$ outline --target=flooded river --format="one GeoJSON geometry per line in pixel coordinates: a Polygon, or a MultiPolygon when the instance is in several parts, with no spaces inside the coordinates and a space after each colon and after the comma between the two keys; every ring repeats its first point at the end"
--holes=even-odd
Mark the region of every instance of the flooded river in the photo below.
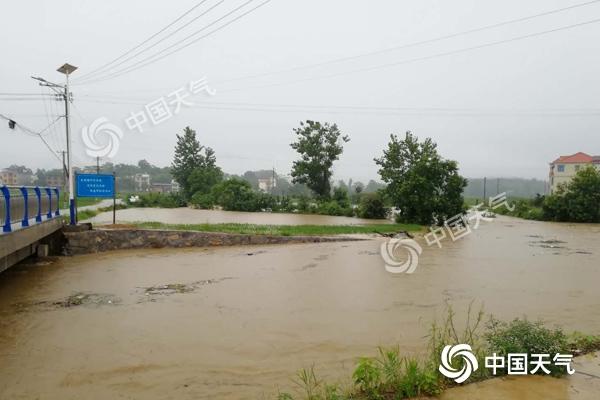
{"type": "MultiPolygon", "coordinates": [[[[350,377],[357,357],[375,354],[375,346],[399,344],[403,352],[416,353],[424,351],[429,324],[443,313],[445,302],[450,302],[459,313],[472,301],[483,303],[487,312],[505,320],[523,315],[589,333],[600,333],[600,226],[541,223],[501,218],[481,225],[478,230],[458,241],[443,240],[441,249],[425,245],[415,274],[391,275],[384,270],[379,251],[381,240],[338,243],[196,249],[127,251],[57,259],[56,263],[21,265],[0,275],[0,399],[236,399],[273,398],[278,388],[287,390],[294,387],[291,379],[297,369],[314,365],[319,376],[332,380],[350,377]]],[[[524,388],[538,388],[526,397],[513,387],[493,389],[484,397],[471,393],[480,386],[458,388],[467,392],[448,392],[444,399],[581,399],[564,380],[552,380],[563,385],[558,393],[552,384],[532,383],[524,388]]]]}
{"type": "MultiPolygon", "coordinates": [[[[117,211],[116,217],[117,221],[122,223],[147,221],[177,224],[228,223],[282,225],[343,225],[391,223],[387,220],[362,219],[350,217],[306,214],[248,212],[239,212],[212,210],[203,210],[184,207],[180,208],[131,208],[117,211]]],[[[103,224],[112,223],[112,211],[101,213],[88,221],[103,224]]]]}

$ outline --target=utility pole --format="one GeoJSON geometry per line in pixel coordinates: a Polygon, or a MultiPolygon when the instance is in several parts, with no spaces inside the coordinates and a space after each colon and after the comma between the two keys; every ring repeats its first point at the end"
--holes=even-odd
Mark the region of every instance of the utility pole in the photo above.
{"type": "Polygon", "coordinates": [[[74,181],[73,168],[71,160],[72,152],[70,129],[70,114],[69,103],[72,101],[69,89],[69,75],[78,68],[67,63],[66,63],[57,69],[58,72],[65,74],[66,78],[66,81],[64,85],[56,84],[48,81],[40,77],[31,77],[40,82],[39,85],[49,87],[55,91],[64,100],[65,106],[65,116],[67,157],[67,166],[69,186],[69,198],[70,224],[75,226],[76,222],[74,187],[74,181]]]}
{"type": "Polygon", "coordinates": [[[487,179],[488,178],[484,177],[483,182],[483,201],[485,205],[486,203],[486,189],[487,179]]]}
{"type": "Polygon", "coordinates": [[[496,194],[497,196],[500,192],[499,191],[500,184],[500,180],[501,179],[497,178],[497,189],[496,194]]]}
{"type": "Polygon", "coordinates": [[[63,172],[62,189],[63,196],[65,195],[68,176],[68,170],[65,162],[66,152],[65,150],[59,152],[62,154],[62,168],[63,172]]]}
{"type": "Polygon", "coordinates": [[[271,193],[272,197],[274,195],[276,183],[276,174],[275,169],[273,166],[272,173],[272,178],[271,193]]]}
{"type": "Polygon", "coordinates": [[[96,158],[96,165],[97,163],[96,168],[97,174],[100,174],[100,158],[98,155],[96,158]]]}

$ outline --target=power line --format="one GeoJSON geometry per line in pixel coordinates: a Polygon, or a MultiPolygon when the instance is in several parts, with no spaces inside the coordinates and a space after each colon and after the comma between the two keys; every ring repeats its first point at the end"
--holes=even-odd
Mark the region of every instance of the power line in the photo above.
{"type": "Polygon", "coordinates": [[[327,61],[274,71],[242,76],[216,82],[214,83],[226,83],[241,80],[258,78],[266,76],[280,74],[319,67],[358,59],[387,53],[404,49],[432,43],[479,32],[526,21],[533,19],[567,11],[600,2],[600,0],[594,0],[586,2],[547,11],[531,15],[466,30],[432,38],[394,46],[387,48],[349,56],[333,59],[327,61]]]}
{"type": "Polygon", "coordinates": [[[122,54],[116,58],[101,66],[81,76],[80,79],[84,77],[88,76],[108,66],[121,59],[131,52],[136,50],[140,47],[147,43],[154,38],[178,22],[187,15],[193,11],[208,0],[202,0],[189,9],[173,21],[137,45],[122,54]]]}
{"type": "MultiPolygon", "coordinates": [[[[57,149],[63,149],[62,142],[60,139],[61,135],[59,135],[56,129],[56,124],[53,124],[51,128],[50,137],[54,144],[57,149]]],[[[54,116],[58,117],[61,116],[57,113],[54,113],[55,108],[53,108],[53,104],[56,102],[50,101],[50,106],[48,106],[47,101],[44,101],[44,110],[49,124],[51,120],[51,116],[54,117],[54,116]]],[[[44,86],[39,86],[41,94],[45,93],[44,92],[44,86]]]]}
{"type": "Polygon", "coordinates": [[[0,97],[0,101],[44,101],[48,98],[40,96],[36,98],[32,96],[30,97],[0,97]]]}
{"type": "MultiPolygon", "coordinates": [[[[156,42],[136,53],[128,57],[116,64],[111,66],[110,69],[116,68],[121,65],[156,46],[202,17],[224,2],[226,0],[221,0],[214,5],[182,26],[171,32],[166,36],[160,39],[156,42]]],[[[137,46],[121,55],[121,56],[115,59],[101,67],[89,73],[83,75],[74,81],[79,81],[88,79],[104,70],[106,66],[108,66],[119,60],[131,52],[137,49],[159,34],[189,13],[189,11],[172,23],[137,46]]],[[[191,9],[190,11],[196,8],[209,0],[203,0],[191,9]]]]}
{"type": "Polygon", "coordinates": [[[58,159],[62,164],[62,160],[58,156],[55,151],[48,143],[43,136],[42,133],[51,127],[55,123],[60,119],[60,117],[55,120],[49,125],[40,132],[36,132],[29,128],[23,125],[4,115],[0,114],[0,118],[2,118],[6,120],[15,122],[15,127],[20,128],[23,132],[39,137],[47,148],[48,148],[54,157],[58,159]]]}
{"type": "Polygon", "coordinates": [[[292,81],[274,83],[243,88],[225,90],[221,90],[220,93],[228,93],[242,90],[255,89],[279,86],[331,78],[346,75],[364,72],[368,72],[412,63],[442,57],[463,53],[476,50],[517,41],[575,28],[600,22],[600,18],[592,20],[529,34],[518,36],[512,38],[490,42],[479,45],[438,53],[428,56],[419,57],[396,62],[383,64],[330,74],[310,77],[292,81]]]}
{"type": "Polygon", "coordinates": [[[50,96],[55,96],[54,94],[34,93],[0,93],[0,96],[33,96],[37,97],[50,96]]]}
{"type": "Polygon", "coordinates": [[[79,85],[93,83],[103,81],[117,77],[154,63],[170,55],[180,51],[186,48],[202,39],[207,37],[217,32],[270,2],[272,0],[267,0],[254,7],[231,20],[206,34],[195,39],[190,42],[171,51],[159,57],[159,55],[175,47],[181,43],[189,39],[209,27],[221,21],[239,10],[255,0],[249,0],[208,25],[179,41],[163,49],[157,53],[141,60],[128,67],[115,72],[106,76],[78,83],[79,85]]]}
{"type": "MultiPolygon", "coordinates": [[[[325,113],[370,113],[396,115],[435,115],[450,116],[457,115],[500,116],[509,115],[536,116],[540,115],[549,116],[600,116],[600,108],[586,108],[570,109],[566,108],[530,109],[519,109],[509,108],[505,109],[463,108],[433,107],[401,107],[379,106],[349,105],[308,105],[286,104],[245,103],[235,102],[196,103],[193,107],[207,109],[238,111],[283,112],[304,112],[302,111],[325,113]]],[[[144,103],[135,102],[117,101],[111,99],[94,98],[82,100],[93,103],[110,104],[120,104],[144,106],[144,103]]]]}

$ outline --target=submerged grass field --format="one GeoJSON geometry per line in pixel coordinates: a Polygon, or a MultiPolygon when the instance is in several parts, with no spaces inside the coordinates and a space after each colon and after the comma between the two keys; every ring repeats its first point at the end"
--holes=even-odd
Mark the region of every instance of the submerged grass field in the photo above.
{"type": "Polygon", "coordinates": [[[258,234],[288,236],[301,235],[330,235],[353,234],[396,233],[403,231],[412,232],[420,231],[423,229],[420,225],[412,224],[383,224],[361,225],[269,225],[247,224],[228,223],[216,224],[168,224],[156,222],[139,222],[130,224],[136,227],[144,229],[153,229],[176,230],[230,233],[245,234],[258,234]]]}

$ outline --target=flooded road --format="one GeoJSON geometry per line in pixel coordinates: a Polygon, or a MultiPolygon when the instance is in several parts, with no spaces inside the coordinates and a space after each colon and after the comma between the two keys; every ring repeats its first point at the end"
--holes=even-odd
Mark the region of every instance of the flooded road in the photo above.
{"type": "MultiPolygon", "coordinates": [[[[212,210],[203,210],[184,207],[180,208],[131,208],[117,211],[117,221],[121,223],[134,222],[157,222],[177,224],[228,223],[278,225],[346,225],[392,223],[387,220],[364,219],[349,217],[308,214],[245,212],[239,212],[212,210]]],[[[112,223],[112,211],[102,213],[86,221],[105,224],[112,223]]]]}
{"type": "MultiPolygon", "coordinates": [[[[600,334],[600,226],[541,223],[498,217],[459,241],[443,240],[441,250],[419,239],[424,251],[414,274],[391,275],[384,270],[379,251],[381,240],[335,243],[195,249],[127,251],[63,258],[46,265],[23,265],[0,274],[0,398],[5,399],[235,399],[274,398],[278,388],[285,390],[295,387],[291,381],[297,369],[314,365],[319,376],[328,380],[349,379],[358,356],[374,355],[378,345],[400,345],[402,352],[419,353],[425,349],[428,330],[433,319],[442,315],[446,301],[451,303],[460,316],[471,301],[484,304],[486,311],[504,320],[524,315],[588,333],[600,334]]],[[[515,390],[497,391],[505,399],[583,399],[566,386],[562,392],[553,391],[554,397],[535,396],[535,390],[526,397],[515,390]]],[[[447,392],[445,399],[477,399],[470,386],[457,395],[447,392]]]]}

